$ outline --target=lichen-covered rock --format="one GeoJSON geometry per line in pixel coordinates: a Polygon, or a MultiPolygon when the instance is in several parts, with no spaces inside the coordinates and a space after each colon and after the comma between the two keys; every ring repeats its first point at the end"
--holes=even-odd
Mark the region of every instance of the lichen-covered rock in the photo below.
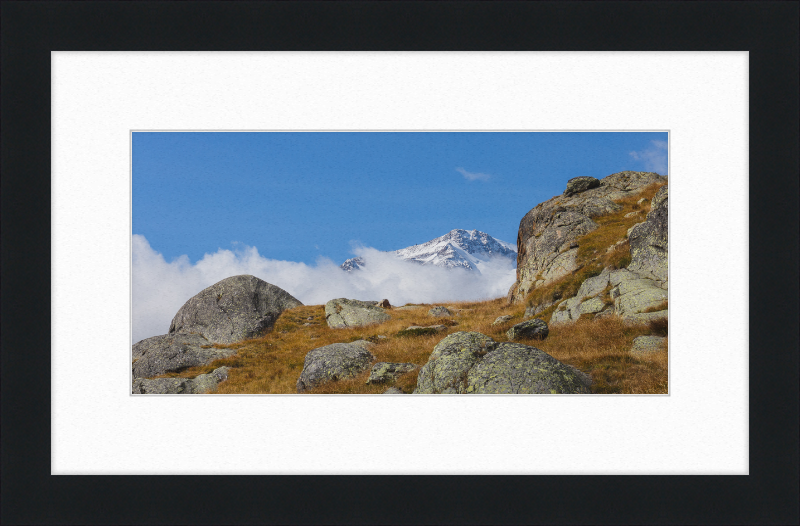
{"type": "Polygon", "coordinates": [[[325,306],[325,313],[328,326],[332,328],[343,328],[364,326],[381,323],[390,319],[392,317],[381,308],[377,306],[377,302],[370,302],[341,298],[337,298],[327,302],[325,306]]]}
{"type": "Polygon", "coordinates": [[[668,300],[667,281],[662,282],[643,277],[639,274],[628,269],[621,269],[612,272],[609,277],[609,282],[613,288],[610,291],[610,296],[614,299],[615,313],[621,317],[626,318],[653,308],[657,308],[668,300]]]}
{"type": "Polygon", "coordinates": [[[484,394],[577,394],[590,392],[591,380],[589,376],[573,367],[559,361],[543,351],[536,348],[517,343],[501,343],[473,366],[466,376],[466,384],[465,393],[484,394]]]}
{"type": "Polygon", "coordinates": [[[452,316],[452,312],[447,308],[443,306],[437,306],[432,308],[428,311],[428,315],[435,317],[443,317],[452,316]]]}
{"type": "Polygon", "coordinates": [[[633,340],[633,345],[630,351],[630,354],[640,356],[649,354],[665,349],[666,338],[657,336],[639,336],[633,340]]]}
{"type": "Polygon", "coordinates": [[[229,367],[219,367],[210,373],[199,375],[194,378],[159,378],[151,379],[135,378],[133,382],[132,391],[133,394],[199,394],[208,392],[217,388],[218,384],[228,378],[229,367]]]}
{"type": "Polygon", "coordinates": [[[377,384],[397,381],[400,376],[414,370],[418,365],[411,363],[378,362],[373,366],[369,377],[366,383],[369,384],[377,384]]]}
{"type": "Polygon", "coordinates": [[[572,178],[568,181],[564,195],[568,197],[600,186],[600,181],[594,177],[586,176],[572,178]]]}
{"type": "Polygon", "coordinates": [[[207,364],[215,360],[233,355],[236,351],[232,349],[226,349],[214,348],[212,343],[199,334],[189,334],[180,333],[156,336],[140,341],[133,345],[133,362],[132,369],[134,378],[147,378],[168,372],[177,371],[187,368],[207,364]]]}
{"type": "Polygon", "coordinates": [[[184,333],[197,333],[213,343],[231,343],[260,336],[270,331],[279,315],[285,310],[303,305],[301,302],[282,289],[250,275],[240,275],[227,278],[205,289],[187,301],[176,314],[169,327],[169,334],[184,333]]]}
{"type": "Polygon", "coordinates": [[[532,339],[543,340],[549,335],[549,329],[547,323],[543,320],[537,318],[533,318],[522,322],[512,327],[505,333],[509,340],[532,339]]]}
{"type": "Polygon", "coordinates": [[[492,338],[477,332],[464,332],[460,331],[447,336],[435,346],[429,360],[420,370],[414,394],[464,393],[466,386],[466,375],[470,368],[480,360],[482,356],[493,349],[496,343],[492,338]]]}
{"type": "Polygon", "coordinates": [[[575,296],[562,302],[553,314],[550,321],[552,325],[576,322],[583,314],[597,314],[609,310],[613,310],[611,297],[605,294],[601,295],[610,286],[611,268],[606,268],[597,276],[587,278],[581,285],[575,296]]]}
{"type": "Polygon", "coordinates": [[[492,324],[493,326],[495,325],[499,325],[507,322],[511,320],[513,317],[512,315],[506,315],[496,318],[492,324]]]}
{"type": "Polygon", "coordinates": [[[631,262],[628,266],[629,270],[636,272],[642,276],[661,281],[668,281],[668,186],[663,186],[656,194],[651,203],[651,209],[644,222],[634,227],[630,232],[628,237],[631,249],[631,262]]]}
{"type": "Polygon", "coordinates": [[[521,219],[517,241],[517,279],[509,291],[508,298],[511,303],[520,303],[530,291],[559,279],[577,269],[578,238],[599,227],[592,219],[618,210],[620,206],[613,201],[630,195],[655,182],[666,182],[667,178],[651,172],[621,172],[604,177],[598,186],[575,194],[557,196],[534,207],[521,219]]]}
{"type": "Polygon", "coordinates": [[[302,372],[296,383],[297,391],[301,393],[327,382],[353,377],[366,370],[375,358],[368,349],[376,344],[362,340],[350,343],[335,343],[314,349],[306,355],[302,372]]]}

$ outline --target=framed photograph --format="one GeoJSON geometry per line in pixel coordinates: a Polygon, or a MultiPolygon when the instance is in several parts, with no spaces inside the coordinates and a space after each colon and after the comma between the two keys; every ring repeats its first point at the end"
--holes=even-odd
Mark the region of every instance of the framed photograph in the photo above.
{"type": "MultiPolygon", "coordinates": [[[[798,9],[796,3],[630,3],[57,3],[3,4],[3,183],[2,518],[4,523],[741,523],[797,522],[797,369],[798,9]],[[225,228],[261,220],[255,203],[265,208],[263,229],[237,229],[287,247],[275,261],[302,263],[319,273],[326,267],[304,261],[326,235],[296,243],[281,236],[291,222],[337,228],[334,187],[304,182],[323,219],[280,194],[282,189],[237,176],[258,168],[236,144],[220,151],[215,144],[167,144],[139,162],[136,149],[159,132],[174,142],[186,131],[224,140],[236,133],[437,133],[668,133],[668,173],[673,192],[669,261],[671,317],[668,394],[657,396],[251,396],[132,396],[131,345],[139,338],[170,334],[190,284],[199,292],[216,282],[186,281],[185,275],[249,263],[264,270],[261,242],[188,226],[213,223],[225,228]],[[152,316],[165,333],[135,333],[161,305],[143,309],[136,296],[138,257],[149,258],[149,287],[176,311],[152,316]],[[146,180],[150,199],[138,202],[136,172],[148,162],[172,170],[170,178],[153,169],[146,180]],[[196,156],[173,156],[183,147],[196,149],[196,156]],[[188,244],[192,235],[211,244],[188,244]]],[[[443,198],[442,215],[428,214],[429,200],[405,220],[432,228],[422,239],[368,238],[352,258],[413,247],[446,234],[432,217],[459,220],[457,206],[479,207],[492,191],[508,193],[504,205],[530,209],[559,192],[518,182],[491,191],[486,185],[506,172],[448,158],[448,176],[468,186],[456,206],[443,198]]],[[[365,143],[372,170],[356,174],[366,199],[384,190],[401,196],[404,185],[381,182],[382,172],[393,175],[397,156],[365,143]]],[[[564,151],[555,172],[603,155],[586,143],[564,151]]],[[[377,231],[399,212],[382,205],[352,216],[377,231]]],[[[648,173],[662,137],[651,137],[652,154],[639,145],[624,153],[648,173]]],[[[323,306],[315,296],[300,298],[304,274],[284,290],[300,303],[323,306]]],[[[369,289],[369,300],[438,306],[439,298],[393,300],[369,289]]],[[[328,164],[334,174],[349,147],[333,145],[328,164]]],[[[293,326],[321,322],[325,310],[291,320],[293,326]]],[[[347,258],[329,248],[336,280],[347,258]]],[[[293,144],[269,158],[301,156],[293,144]]],[[[288,324],[268,334],[291,336],[288,324]]],[[[321,162],[318,149],[307,160],[321,162]]]]}

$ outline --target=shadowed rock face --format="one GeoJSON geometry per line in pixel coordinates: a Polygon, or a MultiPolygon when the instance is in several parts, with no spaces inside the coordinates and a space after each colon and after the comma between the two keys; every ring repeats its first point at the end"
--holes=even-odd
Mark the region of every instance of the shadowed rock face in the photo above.
{"type": "Polygon", "coordinates": [[[585,176],[569,179],[564,195],[568,197],[600,186],[600,181],[593,177],[585,176]]]}
{"type": "Polygon", "coordinates": [[[169,333],[198,333],[213,343],[232,343],[262,335],[270,331],[279,315],[285,310],[303,305],[301,302],[282,289],[250,275],[241,275],[227,278],[205,289],[187,301],[174,317],[169,328],[169,333]]]}
{"type": "Polygon", "coordinates": [[[517,240],[517,280],[509,291],[508,299],[512,302],[521,302],[532,289],[551,282],[577,270],[578,238],[598,228],[592,219],[621,209],[613,200],[623,198],[655,182],[666,182],[667,178],[651,172],[620,172],[606,177],[599,181],[599,186],[587,188],[577,193],[568,191],[538,205],[528,212],[521,220],[517,240]]]}
{"type": "Polygon", "coordinates": [[[543,340],[549,335],[549,329],[547,323],[543,320],[536,318],[527,320],[515,325],[508,330],[506,334],[509,340],[532,339],[543,340]]]}
{"type": "Polygon", "coordinates": [[[326,303],[325,308],[326,321],[329,327],[334,328],[342,328],[363,326],[381,323],[390,319],[392,317],[374,302],[337,298],[326,303]]]}
{"type": "Polygon", "coordinates": [[[366,370],[375,358],[368,350],[373,344],[363,340],[350,343],[335,343],[312,350],[306,355],[302,372],[296,383],[298,394],[327,382],[353,377],[366,370]]]}
{"type": "Polygon", "coordinates": [[[496,394],[535,393],[588,393],[592,381],[587,375],[568,365],[564,364],[541,350],[518,343],[497,343],[489,337],[477,332],[458,332],[448,336],[437,344],[427,363],[420,372],[414,394],[445,394],[468,393],[496,394]]]}
{"type": "Polygon", "coordinates": [[[627,268],[636,272],[642,276],[665,282],[668,278],[668,187],[664,186],[658,192],[651,202],[651,209],[644,222],[637,225],[632,229],[629,235],[629,241],[631,249],[631,262],[627,268]]]}

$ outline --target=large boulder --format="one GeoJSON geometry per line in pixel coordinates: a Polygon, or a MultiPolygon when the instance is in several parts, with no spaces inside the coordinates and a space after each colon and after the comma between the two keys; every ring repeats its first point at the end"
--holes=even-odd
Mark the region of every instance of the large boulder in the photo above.
{"type": "Polygon", "coordinates": [[[301,302],[282,289],[250,275],[240,275],[227,278],[205,289],[187,301],[176,314],[169,327],[169,334],[184,333],[196,333],[213,343],[231,343],[260,336],[270,331],[279,315],[285,310],[303,305],[301,302]]]}
{"type": "Polygon", "coordinates": [[[132,389],[132,394],[199,394],[208,392],[217,388],[218,384],[228,378],[229,367],[220,367],[209,373],[200,375],[194,378],[159,378],[151,379],[135,378],[133,382],[132,389]]]}
{"type": "Polygon", "coordinates": [[[396,381],[400,376],[414,370],[418,365],[411,363],[378,362],[373,366],[369,377],[366,382],[368,384],[378,384],[392,382],[396,381]]]}
{"type": "Polygon", "coordinates": [[[614,300],[615,313],[624,318],[638,319],[634,315],[660,308],[668,301],[667,281],[652,280],[626,268],[610,272],[609,283],[613,287],[610,291],[610,295],[614,300]]]}
{"type": "Polygon", "coordinates": [[[375,345],[364,340],[360,340],[350,343],[335,343],[311,350],[305,357],[304,367],[297,381],[296,386],[298,393],[312,389],[327,382],[354,377],[368,368],[375,358],[368,349],[375,345]]]}
{"type": "Polygon", "coordinates": [[[422,368],[418,376],[415,394],[464,393],[466,386],[466,376],[468,372],[485,354],[493,349],[496,343],[492,338],[477,332],[464,332],[460,331],[447,336],[436,345],[428,361],[422,368]]]}
{"type": "Polygon", "coordinates": [[[585,191],[590,189],[600,187],[600,181],[594,177],[586,176],[574,177],[568,181],[564,195],[568,197],[585,191]]]}
{"type": "Polygon", "coordinates": [[[538,318],[533,318],[517,324],[510,328],[506,333],[507,338],[512,341],[522,339],[530,339],[543,340],[549,335],[549,329],[547,324],[545,321],[538,318]]]}
{"type": "Polygon", "coordinates": [[[133,362],[132,369],[134,378],[146,378],[195,366],[204,365],[218,359],[233,355],[236,351],[231,349],[215,348],[212,343],[199,334],[190,334],[178,333],[151,337],[141,341],[133,345],[133,362]]]}
{"type": "Polygon", "coordinates": [[[585,374],[536,348],[517,343],[497,343],[486,335],[474,332],[459,332],[450,335],[436,345],[427,363],[420,369],[415,394],[459,394],[481,393],[485,394],[516,393],[588,393],[592,380],[585,374]]]}
{"type": "Polygon", "coordinates": [[[341,298],[337,298],[327,302],[325,306],[325,313],[328,326],[332,328],[343,328],[364,326],[381,323],[390,319],[392,317],[385,312],[383,308],[376,306],[377,302],[370,302],[341,298]]]}
{"type": "Polygon", "coordinates": [[[530,291],[554,281],[578,269],[578,238],[598,228],[593,219],[621,209],[613,200],[629,196],[653,183],[667,181],[666,177],[650,172],[620,172],[601,179],[599,186],[568,195],[559,195],[534,207],[521,219],[517,240],[517,278],[508,295],[509,302],[521,303],[530,291]]]}
{"type": "Polygon", "coordinates": [[[559,361],[543,351],[536,348],[517,343],[501,343],[470,369],[467,375],[465,393],[486,394],[572,394],[589,393],[592,381],[589,376],[573,367],[559,361]]]}
{"type": "Polygon", "coordinates": [[[628,237],[631,249],[631,262],[627,268],[653,280],[668,281],[668,186],[663,186],[656,194],[651,203],[651,209],[644,222],[635,226],[630,232],[628,237]]]}

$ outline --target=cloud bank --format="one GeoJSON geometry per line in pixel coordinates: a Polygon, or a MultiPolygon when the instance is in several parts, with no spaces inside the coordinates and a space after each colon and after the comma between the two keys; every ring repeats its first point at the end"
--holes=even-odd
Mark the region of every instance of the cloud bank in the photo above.
{"type": "Polygon", "coordinates": [[[667,159],[668,145],[666,141],[652,140],[649,148],[639,151],[633,151],[629,154],[636,160],[644,161],[645,170],[655,172],[661,175],[667,175],[668,165],[667,159]]]}
{"type": "Polygon", "coordinates": [[[461,270],[419,265],[398,259],[390,254],[367,247],[355,247],[352,252],[368,261],[367,267],[359,271],[345,272],[329,258],[319,258],[313,266],[303,263],[273,260],[261,256],[256,248],[242,245],[233,251],[221,249],[192,264],[185,255],[170,262],[152,248],[144,236],[134,234],[132,261],[133,283],[132,298],[133,318],[132,343],[148,337],[167,333],[172,317],[187,300],[205,288],[227,277],[243,274],[250,274],[282,288],[307,305],[318,305],[339,297],[364,300],[378,300],[386,298],[394,305],[416,302],[423,303],[480,300],[504,296],[515,280],[515,263],[505,258],[498,258],[481,267],[481,274],[461,270]]]}
{"type": "Polygon", "coordinates": [[[491,176],[489,174],[479,173],[475,173],[469,172],[464,169],[459,167],[455,169],[464,176],[464,178],[471,181],[476,180],[480,180],[485,181],[489,180],[491,176]]]}

